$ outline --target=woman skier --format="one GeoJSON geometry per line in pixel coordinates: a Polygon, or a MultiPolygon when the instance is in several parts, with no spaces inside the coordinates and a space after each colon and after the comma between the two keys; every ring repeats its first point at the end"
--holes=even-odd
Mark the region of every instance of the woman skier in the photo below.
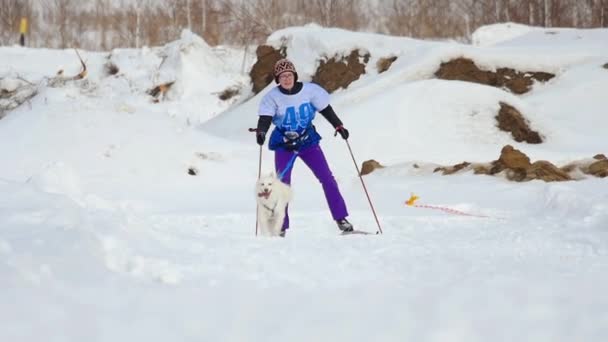
{"type": "MultiPolygon", "coordinates": [[[[291,184],[291,168],[292,158],[300,158],[309,168],[321,183],[332,216],[341,231],[346,232],[353,232],[353,226],[347,219],[348,214],[345,202],[340,192],[336,181],[330,169],[319,143],[321,138],[312,123],[317,111],[325,117],[343,139],[348,139],[349,133],[330,105],[328,92],[317,84],[306,82],[298,82],[298,76],[294,64],[287,59],[281,59],[274,65],[274,78],[278,86],[271,89],[262,99],[259,107],[256,140],[260,146],[264,144],[271,123],[276,125],[269,138],[269,149],[274,151],[275,169],[278,175],[283,174],[281,181],[287,184],[291,184]]],[[[281,232],[282,237],[289,227],[289,217],[286,208],[286,213],[281,232]]]]}

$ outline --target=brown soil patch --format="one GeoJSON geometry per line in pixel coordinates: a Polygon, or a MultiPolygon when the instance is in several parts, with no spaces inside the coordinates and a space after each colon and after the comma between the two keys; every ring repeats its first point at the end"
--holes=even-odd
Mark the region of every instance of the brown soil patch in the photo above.
{"type": "MultiPolygon", "coordinates": [[[[547,161],[536,161],[532,163],[526,154],[514,148],[510,145],[507,145],[502,148],[500,158],[488,164],[477,163],[479,164],[473,164],[465,162],[453,166],[437,168],[435,171],[443,171],[443,175],[447,175],[462,171],[474,170],[474,174],[495,175],[502,173],[508,180],[520,182],[538,179],[548,182],[573,180],[568,171],[563,168],[561,169],[547,161]]],[[[606,173],[608,173],[608,159],[606,162],[606,173]]]]}
{"type": "Polygon", "coordinates": [[[378,73],[382,73],[388,70],[391,66],[394,61],[396,61],[397,57],[394,56],[390,57],[380,58],[377,62],[376,66],[378,71],[378,73]]]}
{"type": "Polygon", "coordinates": [[[361,169],[361,176],[366,175],[371,173],[375,170],[377,169],[384,168],[385,167],[375,160],[370,160],[363,162],[361,169]]]}
{"type": "Polygon", "coordinates": [[[568,174],[557,167],[553,164],[547,161],[535,161],[526,171],[526,180],[541,179],[546,182],[560,181],[564,181],[571,180],[571,178],[568,174]]]}
{"type": "Polygon", "coordinates": [[[529,157],[522,152],[514,148],[510,145],[507,145],[502,148],[500,158],[492,163],[493,166],[489,173],[493,175],[505,171],[507,179],[518,182],[539,179],[547,182],[571,180],[571,177],[564,171],[547,161],[537,161],[531,164],[529,157]]]}
{"type": "Polygon", "coordinates": [[[108,63],[104,64],[104,73],[107,75],[114,75],[118,74],[119,70],[118,66],[111,62],[106,62],[108,63]]]}
{"type": "Polygon", "coordinates": [[[598,177],[604,178],[608,176],[608,160],[604,159],[605,160],[599,160],[595,162],[594,162],[588,166],[588,174],[598,177]]]}
{"type": "Polygon", "coordinates": [[[503,102],[500,102],[500,109],[499,113],[496,117],[499,129],[510,132],[516,142],[525,142],[533,144],[543,143],[539,133],[530,129],[527,122],[520,112],[513,107],[503,102]]]}
{"type": "Polygon", "coordinates": [[[600,160],[607,160],[608,158],[603,154],[598,154],[594,156],[593,159],[600,160]]]}
{"type": "Polygon", "coordinates": [[[500,157],[497,161],[504,170],[504,168],[513,169],[526,169],[530,167],[531,163],[529,157],[522,152],[514,148],[510,145],[507,145],[502,148],[500,157]]]}
{"type": "Polygon", "coordinates": [[[450,175],[469,167],[472,163],[465,162],[451,166],[445,167],[438,167],[432,172],[442,172],[443,175],[450,175]]]}
{"type": "Polygon", "coordinates": [[[277,50],[270,46],[264,45],[260,45],[256,50],[257,61],[253,66],[250,72],[250,75],[253,85],[252,91],[256,94],[265,88],[269,84],[274,81],[273,71],[275,63],[286,56],[286,48],[282,48],[277,50]]]}
{"type": "Polygon", "coordinates": [[[359,50],[353,50],[350,55],[345,57],[341,56],[336,56],[325,60],[321,60],[315,74],[312,79],[312,82],[317,83],[330,93],[331,93],[340,88],[346,88],[354,81],[358,79],[363,74],[365,74],[365,67],[368,62],[370,57],[369,53],[362,55],[359,50]],[[364,63],[360,63],[362,59],[364,63]]]}
{"type": "MultiPolygon", "coordinates": [[[[443,175],[450,175],[463,172],[472,171],[476,174],[489,175],[501,175],[512,181],[523,182],[533,180],[542,180],[546,182],[566,181],[583,179],[582,173],[592,176],[603,178],[608,177],[608,160],[601,154],[596,155],[595,157],[571,162],[561,167],[558,167],[549,161],[541,160],[532,162],[526,154],[510,145],[507,145],[502,148],[501,153],[498,159],[489,163],[472,163],[465,161],[461,163],[450,166],[440,166],[435,168],[432,172],[442,172],[443,175]]],[[[384,168],[381,164],[374,160],[368,160],[363,165],[361,175],[369,174],[378,168],[384,168]]],[[[414,164],[412,168],[420,168],[419,164],[414,164]]]]}
{"type": "Polygon", "coordinates": [[[228,100],[232,98],[240,93],[240,89],[236,87],[229,87],[220,93],[218,97],[222,100],[224,101],[228,100]]]}
{"type": "Polygon", "coordinates": [[[441,64],[435,75],[438,78],[448,80],[456,80],[479,83],[496,87],[509,89],[512,93],[521,94],[528,92],[535,81],[541,82],[545,82],[556,76],[545,72],[522,72],[508,68],[500,68],[495,71],[485,71],[478,68],[472,60],[464,58],[460,58],[441,64]]]}
{"type": "Polygon", "coordinates": [[[477,164],[473,166],[473,168],[474,174],[489,175],[490,175],[491,164],[477,164]]]}

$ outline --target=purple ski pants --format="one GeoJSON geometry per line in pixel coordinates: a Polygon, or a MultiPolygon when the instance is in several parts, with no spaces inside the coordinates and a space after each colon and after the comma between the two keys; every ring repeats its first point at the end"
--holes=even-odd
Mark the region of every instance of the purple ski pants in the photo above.
{"type": "MultiPolygon", "coordinates": [[[[317,144],[299,151],[298,156],[310,169],[322,185],[328,205],[334,220],[338,220],[348,216],[347,209],[343,198],[340,192],[336,181],[329,167],[321,147],[317,144]]],[[[285,169],[293,156],[295,152],[283,150],[275,150],[275,169],[278,176],[285,169]]],[[[282,181],[287,184],[291,184],[291,173],[293,166],[284,173],[282,181]]],[[[286,208],[286,213],[282,228],[284,230],[289,227],[289,221],[288,208],[286,208]]]]}

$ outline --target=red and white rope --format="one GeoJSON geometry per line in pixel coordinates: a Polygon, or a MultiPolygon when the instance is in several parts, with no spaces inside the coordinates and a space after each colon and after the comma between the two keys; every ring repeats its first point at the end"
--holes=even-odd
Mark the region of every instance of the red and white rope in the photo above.
{"type": "Polygon", "coordinates": [[[489,216],[481,215],[477,215],[468,213],[453,209],[445,207],[434,206],[430,205],[418,205],[414,204],[416,205],[410,205],[413,207],[430,209],[443,211],[448,213],[457,215],[474,217],[485,218],[490,218],[489,216]]]}
{"type": "Polygon", "coordinates": [[[414,207],[419,208],[430,209],[442,211],[447,213],[456,215],[473,217],[484,218],[492,218],[494,217],[484,215],[480,215],[468,213],[454,209],[446,207],[437,206],[420,204],[414,204],[420,198],[412,193],[410,198],[405,202],[406,206],[414,207]]]}

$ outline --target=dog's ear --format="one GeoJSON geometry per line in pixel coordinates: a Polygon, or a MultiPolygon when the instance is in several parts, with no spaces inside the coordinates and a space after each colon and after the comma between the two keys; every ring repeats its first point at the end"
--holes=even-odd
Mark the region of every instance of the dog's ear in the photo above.
{"type": "Polygon", "coordinates": [[[269,173],[269,176],[272,178],[276,178],[276,173],[273,171],[269,173]]]}

